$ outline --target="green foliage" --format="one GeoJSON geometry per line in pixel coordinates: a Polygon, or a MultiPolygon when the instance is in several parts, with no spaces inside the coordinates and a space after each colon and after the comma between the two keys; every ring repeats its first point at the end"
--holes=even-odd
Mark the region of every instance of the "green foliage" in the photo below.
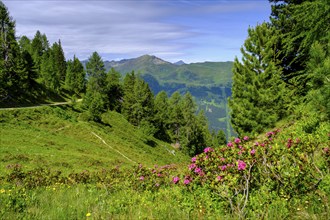
{"type": "Polygon", "coordinates": [[[295,85],[291,88],[299,95],[305,96],[307,94],[308,90],[307,84],[309,80],[308,74],[306,71],[306,64],[310,58],[309,51],[314,42],[318,41],[322,44],[326,44],[325,41],[329,32],[329,25],[328,25],[330,17],[329,13],[330,7],[327,0],[317,0],[315,1],[283,1],[288,3],[286,4],[279,4],[272,7],[272,24],[278,31],[278,37],[279,41],[277,47],[277,56],[280,61],[281,62],[277,64],[283,68],[284,79],[288,84],[295,85]]]}
{"type": "Polygon", "coordinates": [[[88,110],[94,121],[95,120],[99,120],[102,112],[105,112],[107,103],[107,96],[105,92],[106,90],[105,86],[106,80],[106,75],[103,62],[101,58],[97,52],[94,52],[90,57],[86,65],[86,69],[88,80],[87,84],[86,93],[84,97],[83,102],[84,107],[88,110]]]}
{"type": "Polygon", "coordinates": [[[122,107],[122,103],[121,100],[123,96],[123,87],[120,81],[121,77],[121,74],[113,69],[112,69],[107,73],[106,84],[106,92],[108,96],[108,107],[110,110],[114,110],[118,112],[121,112],[122,107]]]}
{"type": "Polygon", "coordinates": [[[78,95],[84,91],[85,89],[86,84],[85,73],[84,68],[82,64],[79,60],[79,59],[74,56],[73,60],[69,60],[67,63],[67,67],[65,80],[65,84],[68,90],[78,95]]]}
{"type": "Polygon", "coordinates": [[[248,29],[249,36],[241,50],[243,56],[242,63],[235,59],[233,72],[234,72],[232,92],[232,98],[228,99],[231,110],[231,122],[236,132],[241,136],[245,134],[253,135],[262,132],[265,128],[274,126],[276,122],[285,116],[286,112],[286,97],[288,93],[285,88],[281,76],[282,70],[276,66],[275,51],[276,39],[274,36],[274,30],[268,24],[264,23],[253,29],[248,29]]]}

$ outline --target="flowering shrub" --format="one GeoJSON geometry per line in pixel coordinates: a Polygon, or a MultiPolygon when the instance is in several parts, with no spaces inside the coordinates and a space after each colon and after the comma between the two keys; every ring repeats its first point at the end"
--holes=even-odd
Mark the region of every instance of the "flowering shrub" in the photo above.
{"type": "MultiPolygon", "coordinates": [[[[281,135],[279,129],[268,132],[263,140],[256,143],[248,142],[250,138],[246,136],[242,139],[236,138],[223,147],[214,149],[210,148],[205,148],[204,152],[192,158],[186,176],[189,176],[189,181],[183,180],[183,185],[191,184],[195,187],[201,185],[208,186],[223,199],[228,200],[233,212],[237,212],[243,215],[245,207],[248,205],[249,198],[249,194],[252,189],[255,191],[261,187],[265,187],[271,191],[275,191],[279,197],[289,199],[297,195],[305,194],[317,189],[318,184],[322,181],[324,175],[330,168],[321,167],[317,167],[314,160],[314,156],[317,150],[317,144],[311,144],[305,136],[301,137],[296,137],[292,134],[289,139],[286,135],[281,135]]],[[[324,160],[328,161],[329,153],[329,147],[322,148],[324,160]]]]}

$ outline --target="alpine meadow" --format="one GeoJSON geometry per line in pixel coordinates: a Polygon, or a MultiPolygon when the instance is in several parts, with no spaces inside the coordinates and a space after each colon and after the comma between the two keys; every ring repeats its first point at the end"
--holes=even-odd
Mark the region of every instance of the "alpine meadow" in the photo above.
{"type": "Polygon", "coordinates": [[[86,60],[81,60],[75,55],[70,59],[65,58],[64,41],[59,40],[51,44],[43,30],[33,30],[34,36],[17,35],[15,19],[4,2],[0,0],[0,219],[226,219],[330,219],[330,0],[269,0],[270,20],[248,27],[245,41],[240,43],[240,56],[229,62],[171,63],[152,55],[142,55],[137,58],[109,61],[103,59],[102,52],[92,52],[86,60]]]}

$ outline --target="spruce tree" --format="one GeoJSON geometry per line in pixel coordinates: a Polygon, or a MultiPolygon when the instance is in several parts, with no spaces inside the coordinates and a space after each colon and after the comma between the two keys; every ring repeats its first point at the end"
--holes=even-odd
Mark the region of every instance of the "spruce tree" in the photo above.
{"type": "Polygon", "coordinates": [[[37,31],[31,43],[31,52],[38,74],[40,74],[41,70],[41,66],[43,58],[43,54],[49,50],[49,43],[45,34],[41,34],[41,32],[39,31],[37,31]]]}
{"type": "Polygon", "coordinates": [[[70,91],[78,95],[84,91],[85,89],[86,83],[85,76],[86,74],[84,68],[82,64],[76,56],[74,56],[73,60],[69,60],[67,63],[67,67],[65,81],[66,88],[70,91]]]}
{"type": "Polygon", "coordinates": [[[66,62],[63,50],[61,44],[61,42],[60,39],[58,43],[55,42],[52,46],[52,50],[54,62],[54,71],[56,72],[56,76],[57,78],[60,82],[64,82],[65,81],[66,71],[66,62]]]}
{"type": "Polygon", "coordinates": [[[6,99],[10,96],[15,96],[18,90],[17,86],[19,83],[19,77],[16,73],[16,68],[19,51],[18,45],[16,41],[15,34],[15,22],[9,14],[7,7],[0,1],[0,95],[0,101],[6,99]]]}
{"type": "Polygon", "coordinates": [[[181,103],[182,98],[179,92],[174,92],[170,98],[169,101],[169,108],[170,106],[169,113],[169,132],[171,139],[173,143],[180,144],[180,137],[181,133],[180,133],[182,125],[184,124],[184,116],[183,116],[181,103]]]}
{"type": "Polygon", "coordinates": [[[122,112],[126,119],[131,122],[131,118],[133,118],[133,102],[134,104],[136,100],[135,99],[134,89],[136,80],[136,76],[133,70],[131,73],[126,74],[125,78],[124,76],[123,90],[124,94],[123,97],[122,108],[122,112]]]}
{"type": "Polygon", "coordinates": [[[268,24],[264,23],[254,28],[249,28],[248,33],[249,34],[241,50],[243,57],[241,62],[236,58],[234,63],[233,74],[232,96],[229,100],[229,104],[231,109],[231,121],[234,128],[240,136],[247,134],[255,134],[263,131],[265,128],[273,126],[276,121],[283,117],[286,113],[286,93],[285,86],[281,78],[282,74],[281,68],[277,67],[277,61],[274,49],[276,46],[276,33],[268,24]]]}
{"type": "Polygon", "coordinates": [[[86,69],[88,80],[87,84],[86,93],[83,100],[83,104],[90,114],[93,120],[100,121],[100,114],[106,110],[107,103],[106,86],[105,88],[106,78],[106,74],[104,64],[102,59],[96,51],[90,57],[86,65],[86,69]]]}
{"type": "Polygon", "coordinates": [[[161,140],[168,142],[170,141],[169,130],[168,132],[169,122],[169,100],[167,95],[165,91],[161,91],[156,95],[155,100],[155,115],[154,120],[155,126],[157,129],[156,134],[155,132],[155,137],[161,140]]]}
{"type": "Polygon", "coordinates": [[[107,74],[106,81],[106,92],[108,96],[108,107],[110,110],[114,110],[118,112],[121,112],[122,105],[121,100],[123,96],[123,88],[120,81],[121,77],[121,74],[114,69],[112,67],[107,74]]]}

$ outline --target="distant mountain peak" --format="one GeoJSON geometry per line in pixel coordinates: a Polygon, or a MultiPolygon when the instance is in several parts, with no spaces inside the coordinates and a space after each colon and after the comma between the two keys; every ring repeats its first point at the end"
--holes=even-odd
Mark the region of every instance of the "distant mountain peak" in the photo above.
{"type": "Polygon", "coordinates": [[[180,60],[172,64],[178,65],[178,66],[186,64],[184,61],[180,60]]]}
{"type": "Polygon", "coordinates": [[[163,64],[168,64],[169,62],[163,60],[153,55],[145,55],[141,56],[135,59],[142,60],[144,60],[150,62],[151,62],[156,65],[163,64]]]}

